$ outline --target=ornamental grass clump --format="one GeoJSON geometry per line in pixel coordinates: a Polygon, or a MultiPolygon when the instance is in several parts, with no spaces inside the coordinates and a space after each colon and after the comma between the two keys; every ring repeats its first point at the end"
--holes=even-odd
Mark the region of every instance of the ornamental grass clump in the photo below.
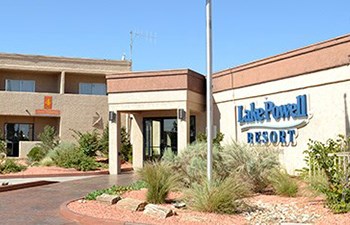
{"type": "Polygon", "coordinates": [[[139,176],[146,184],[147,190],[148,188],[147,195],[147,201],[151,203],[159,204],[164,203],[166,198],[171,190],[177,187],[178,181],[178,176],[174,174],[170,167],[164,163],[156,162],[151,163],[146,163],[143,168],[138,171],[139,176]]]}
{"type": "MultiPolygon", "coordinates": [[[[206,177],[207,151],[207,147],[206,143],[198,142],[190,145],[185,149],[177,156],[170,150],[166,151],[162,159],[163,163],[168,165],[173,171],[181,177],[181,181],[186,188],[193,184],[202,182],[206,177]]],[[[217,146],[213,146],[213,175],[214,179],[222,179],[226,178],[229,174],[227,168],[224,168],[223,159],[217,146]]]]}
{"type": "Polygon", "coordinates": [[[270,173],[268,177],[268,179],[277,195],[288,197],[295,197],[298,191],[298,186],[297,182],[288,175],[285,170],[273,169],[270,173]]]}
{"type": "Polygon", "coordinates": [[[234,142],[232,144],[225,146],[223,150],[222,155],[224,166],[228,171],[229,175],[230,174],[238,173],[244,180],[248,180],[252,183],[253,191],[256,192],[261,192],[268,186],[269,182],[267,178],[269,172],[275,168],[279,168],[279,154],[277,150],[272,148],[262,146],[258,147],[254,147],[234,142]]]}
{"type": "Polygon", "coordinates": [[[223,180],[214,180],[210,183],[206,180],[200,183],[195,183],[187,190],[186,194],[186,198],[188,203],[193,209],[204,212],[224,214],[231,214],[239,212],[244,204],[240,199],[246,197],[250,194],[250,190],[249,183],[245,182],[238,177],[229,177],[223,180]]]}

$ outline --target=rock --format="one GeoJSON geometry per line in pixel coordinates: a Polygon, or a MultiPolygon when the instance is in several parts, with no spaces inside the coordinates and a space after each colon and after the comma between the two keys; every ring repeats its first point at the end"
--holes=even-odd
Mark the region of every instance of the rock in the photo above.
{"type": "Polygon", "coordinates": [[[120,199],[121,201],[121,197],[118,195],[113,195],[105,194],[105,193],[101,195],[96,198],[97,201],[103,203],[111,205],[116,204],[120,199]]]}
{"type": "Polygon", "coordinates": [[[124,198],[126,199],[121,199],[121,200],[117,202],[116,207],[122,209],[124,209],[132,211],[143,211],[145,207],[148,204],[144,201],[130,198],[124,198]]]}
{"type": "Polygon", "coordinates": [[[164,219],[168,217],[173,215],[173,211],[171,209],[161,206],[160,206],[153,204],[147,204],[143,213],[151,216],[159,218],[164,219]]]}
{"type": "Polygon", "coordinates": [[[186,203],[182,202],[176,202],[172,204],[174,207],[180,209],[178,208],[182,208],[186,207],[186,203]]]}
{"type": "Polygon", "coordinates": [[[85,199],[82,199],[78,200],[78,203],[86,203],[86,200],[85,199]]]}

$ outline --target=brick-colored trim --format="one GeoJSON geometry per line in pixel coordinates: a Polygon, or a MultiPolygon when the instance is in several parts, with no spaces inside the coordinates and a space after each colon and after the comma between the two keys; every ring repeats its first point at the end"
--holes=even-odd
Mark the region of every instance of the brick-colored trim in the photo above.
{"type": "Polygon", "coordinates": [[[137,72],[133,72],[119,73],[112,75],[106,75],[107,83],[108,93],[118,93],[137,92],[158,91],[181,90],[188,90],[203,94],[205,93],[205,77],[191,70],[186,69],[184,70],[175,70],[157,71],[137,72]]]}
{"type": "Polygon", "coordinates": [[[213,76],[213,92],[218,92],[252,85],[291,77],[341,66],[349,64],[350,48],[350,34],[315,44],[278,55],[233,68],[216,73],[213,76]]]}

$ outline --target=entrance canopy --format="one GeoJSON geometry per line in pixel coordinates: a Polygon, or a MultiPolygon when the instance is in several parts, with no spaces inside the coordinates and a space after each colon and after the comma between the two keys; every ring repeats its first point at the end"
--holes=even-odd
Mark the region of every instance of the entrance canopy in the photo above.
{"type": "Polygon", "coordinates": [[[131,72],[112,75],[107,76],[107,85],[109,110],[112,120],[109,125],[110,139],[109,155],[110,163],[110,174],[117,173],[120,169],[119,157],[118,155],[120,143],[120,131],[122,124],[126,127],[130,134],[131,142],[133,145],[133,164],[134,168],[139,168],[143,166],[144,160],[154,155],[161,155],[167,149],[171,149],[175,152],[180,153],[190,142],[193,138],[195,131],[205,131],[205,77],[188,69],[185,70],[174,70],[150,72],[131,72]],[[113,122],[113,114],[117,116],[113,122]]]}

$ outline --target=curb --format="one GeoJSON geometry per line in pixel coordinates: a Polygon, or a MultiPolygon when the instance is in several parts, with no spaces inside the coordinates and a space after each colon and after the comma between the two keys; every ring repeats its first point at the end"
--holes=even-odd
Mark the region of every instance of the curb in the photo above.
{"type": "Polygon", "coordinates": [[[4,186],[0,186],[0,192],[12,191],[15,190],[27,188],[33,187],[46,185],[50,184],[59,183],[55,181],[34,181],[32,182],[23,183],[19,184],[16,184],[4,186]]]}
{"type": "Polygon", "coordinates": [[[98,218],[85,215],[79,214],[70,210],[67,206],[70,203],[84,198],[79,198],[77,199],[71,200],[64,203],[60,205],[60,209],[59,212],[62,217],[69,220],[77,222],[80,224],[85,225],[97,225],[95,224],[104,225],[123,225],[129,223],[123,221],[106,219],[98,218]]]}
{"type": "Polygon", "coordinates": [[[95,172],[76,172],[66,173],[48,174],[31,174],[25,175],[19,174],[9,175],[5,175],[1,176],[0,174],[0,179],[4,179],[23,178],[29,178],[48,177],[57,177],[76,176],[83,176],[102,175],[107,175],[110,173],[107,171],[97,171],[95,172]]]}

